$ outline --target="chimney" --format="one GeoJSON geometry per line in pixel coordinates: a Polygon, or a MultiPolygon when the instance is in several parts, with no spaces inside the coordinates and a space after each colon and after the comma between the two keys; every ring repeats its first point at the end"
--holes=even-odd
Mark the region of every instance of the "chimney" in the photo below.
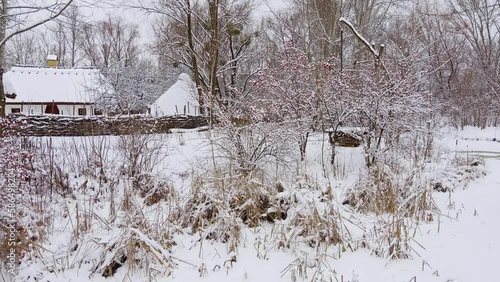
{"type": "Polygon", "coordinates": [[[51,68],[56,68],[58,65],[58,60],[57,55],[55,55],[49,54],[47,57],[47,66],[51,68]]]}

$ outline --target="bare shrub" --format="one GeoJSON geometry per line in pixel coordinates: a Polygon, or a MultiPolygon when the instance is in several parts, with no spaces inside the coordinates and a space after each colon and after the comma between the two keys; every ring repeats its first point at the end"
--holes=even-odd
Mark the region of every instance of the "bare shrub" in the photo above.
{"type": "MultiPolygon", "coordinates": [[[[15,257],[9,261],[10,265],[9,269],[17,268],[23,257],[34,249],[38,248],[38,243],[42,241],[47,231],[50,220],[51,211],[46,208],[49,202],[49,188],[46,182],[40,181],[43,177],[42,165],[38,161],[37,152],[27,138],[11,134],[10,130],[23,126],[15,121],[0,119],[0,170],[0,230],[2,235],[0,241],[0,254],[3,258],[7,258],[13,248],[15,252],[15,257]]],[[[2,264],[7,263],[7,260],[2,260],[2,264]]]]}
{"type": "Polygon", "coordinates": [[[378,158],[379,162],[373,164],[366,175],[362,176],[354,186],[348,190],[343,204],[352,206],[361,213],[373,213],[377,216],[372,228],[366,229],[364,236],[365,240],[364,246],[372,250],[373,254],[382,257],[392,259],[400,259],[411,258],[414,252],[413,245],[413,237],[420,221],[429,222],[434,221],[434,215],[439,212],[432,195],[433,188],[428,173],[428,168],[433,166],[420,158],[417,163],[413,161],[403,160],[397,161],[393,158],[378,158]],[[380,162],[385,159],[385,163],[380,162]]]}
{"type": "Polygon", "coordinates": [[[384,170],[376,168],[376,169],[371,170],[369,175],[361,179],[351,191],[349,192],[344,204],[349,204],[356,208],[362,212],[375,212],[378,214],[389,212],[390,213],[395,213],[398,207],[398,190],[397,184],[393,183],[394,179],[384,170]]]}
{"type": "Polygon", "coordinates": [[[417,218],[427,211],[432,211],[436,208],[432,200],[431,186],[429,180],[425,179],[423,175],[423,167],[416,167],[408,173],[398,174],[394,173],[389,166],[380,164],[370,170],[366,176],[361,177],[354,187],[347,192],[347,196],[343,203],[351,205],[363,213],[373,212],[379,215],[387,213],[394,214],[401,214],[412,217],[417,218]]]}
{"type": "MultiPolygon", "coordinates": [[[[99,275],[105,277],[112,277],[120,267],[126,266],[128,271],[142,270],[149,279],[153,279],[158,276],[169,276],[179,262],[170,254],[170,249],[175,245],[174,234],[180,230],[176,224],[180,216],[177,196],[171,189],[167,199],[168,203],[159,200],[155,194],[144,195],[142,191],[133,187],[133,179],[121,179],[117,186],[122,190],[114,195],[118,207],[112,220],[108,222],[99,218],[98,222],[92,226],[94,232],[105,229],[106,233],[111,232],[112,236],[105,241],[94,245],[100,256],[94,260],[94,266],[91,271],[93,275],[99,275]]],[[[84,242],[88,240],[95,241],[87,237],[91,235],[80,237],[80,241],[84,242]]]]}
{"type": "Polygon", "coordinates": [[[287,248],[295,248],[298,242],[304,243],[318,251],[323,247],[338,246],[341,251],[348,249],[353,250],[352,239],[348,228],[345,223],[345,209],[332,198],[330,187],[326,187],[307,177],[293,185],[290,190],[280,193],[281,201],[287,203],[289,207],[286,220],[282,221],[285,225],[284,229],[281,232],[286,240],[279,243],[287,248]]]}
{"type": "Polygon", "coordinates": [[[404,259],[411,258],[413,251],[411,241],[413,237],[412,219],[401,215],[389,215],[388,218],[380,217],[375,224],[374,228],[370,230],[369,237],[367,241],[370,242],[368,248],[377,256],[390,259],[404,259]]]}
{"type": "Polygon", "coordinates": [[[431,179],[431,184],[434,190],[440,192],[452,192],[458,188],[463,189],[471,182],[486,175],[485,164],[484,160],[479,156],[467,153],[461,155],[457,155],[452,159],[451,163],[431,179]]]}
{"type": "Polygon", "coordinates": [[[107,278],[113,276],[120,267],[127,264],[130,270],[136,268],[141,268],[145,269],[147,277],[153,278],[157,275],[169,276],[176,265],[174,259],[167,248],[145,234],[140,229],[134,228],[126,228],[119,235],[115,237],[106,244],[99,260],[91,271],[93,275],[97,274],[107,278]]]}
{"type": "Polygon", "coordinates": [[[281,205],[279,198],[275,196],[277,192],[275,187],[266,185],[254,178],[253,174],[230,176],[219,171],[216,177],[212,177],[212,182],[200,177],[196,178],[193,187],[193,193],[190,199],[186,203],[183,214],[185,215],[182,224],[185,227],[189,227],[194,233],[203,231],[207,232],[203,235],[208,239],[226,242],[233,240],[239,240],[239,230],[245,226],[254,227],[258,226],[262,222],[274,222],[286,217],[287,207],[281,205]]]}
{"type": "Polygon", "coordinates": [[[168,154],[168,136],[162,135],[134,134],[129,135],[123,135],[119,136],[116,148],[121,165],[119,169],[122,175],[132,178],[133,183],[133,187],[147,193],[153,189],[160,190],[165,190],[165,185],[154,181],[154,177],[158,177],[165,168],[163,162],[168,154]]]}

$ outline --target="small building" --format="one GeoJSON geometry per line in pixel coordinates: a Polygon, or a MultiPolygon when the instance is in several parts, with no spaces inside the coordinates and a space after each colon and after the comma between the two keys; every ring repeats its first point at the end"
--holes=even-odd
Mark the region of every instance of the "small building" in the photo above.
{"type": "Polygon", "coordinates": [[[170,115],[200,115],[200,111],[199,104],[196,97],[197,95],[196,86],[188,74],[182,73],[175,84],[173,85],[150,106],[150,112],[152,116],[156,117],[170,115]]]}
{"type": "Polygon", "coordinates": [[[99,95],[103,94],[107,90],[103,83],[104,81],[102,74],[98,69],[70,69],[56,68],[57,63],[49,62],[52,67],[15,66],[3,75],[4,87],[6,99],[5,114],[18,113],[29,115],[47,114],[77,116],[89,116],[101,113],[95,107],[95,101],[99,95]]]}

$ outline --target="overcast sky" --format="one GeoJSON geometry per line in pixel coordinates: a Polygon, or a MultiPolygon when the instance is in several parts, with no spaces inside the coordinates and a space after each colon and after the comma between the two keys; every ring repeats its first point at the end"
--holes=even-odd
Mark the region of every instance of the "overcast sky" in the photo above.
{"type": "MultiPolygon", "coordinates": [[[[154,16],[147,16],[142,12],[138,10],[130,8],[130,6],[139,1],[145,5],[149,2],[153,2],[157,0],[73,0],[80,5],[85,5],[91,7],[86,9],[89,17],[93,20],[97,20],[105,18],[107,14],[122,15],[126,20],[137,23],[140,27],[141,37],[141,42],[150,42],[150,40],[154,35],[151,26],[154,20],[154,16]]],[[[285,8],[290,5],[290,0],[254,0],[257,6],[257,7],[254,11],[254,17],[257,18],[267,16],[272,16],[272,11],[277,11],[285,8]]],[[[447,0],[430,0],[433,2],[437,3],[441,6],[447,0]]],[[[247,0],[239,0],[243,2],[247,0]]]]}
{"type": "MultiPolygon", "coordinates": [[[[91,5],[89,3],[90,0],[74,0],[80,5],[87,6],[84,9],[86,16],[91,20],[96,21],[104,18],[109,14],[122,16],[128,21],[138,24],[140,28],[141,38],[141,43],[150,43],[154,35],[151,27],[154,20],[154,16],[148,16],[138,10],[129,7],[134,3],[134,0],[118,0],[114,1],[110,0],[106,2],[102,1],[97,1],[91,5]]],[[[271,11],[276,11],[285,8],[288,4],[288,0],[256,0],[257,6],[255,10],[254,17],[273,16],[271,11]]],[[[139,0],[144,3],[155,0],[139,0]]]]}

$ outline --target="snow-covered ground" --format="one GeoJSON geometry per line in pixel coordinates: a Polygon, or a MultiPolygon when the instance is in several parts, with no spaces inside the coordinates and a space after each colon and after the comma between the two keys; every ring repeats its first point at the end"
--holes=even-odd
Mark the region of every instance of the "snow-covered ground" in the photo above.
{"type": "MultiPolygon", "coordinates": [[[[375,282],[404,281],[455,282],[498,281],[500,274],[500,221],[498,217],[500,213],[500,155],[499,128],[477,129],[467,127],[464,131],[446,130],[438,142],[444,157],[480,155],[484,157],[487,174],[464,187],[460,186],[452,192],[434,192],[434,199],[439,209],[430,223],[420,222],[411,244],[413,251],[412,258],[403,260],[390,260],[374,257],[368,249],[340,252],[335,248],[314,250],[298,242],[293,242],[297,246],[285,249],[278,247],[281,225],[266,224],[253,228],[246,227],[241,231],[240,245],[233,251],[229,243],[219,243],[202,239],[199,234],[179,234],[174,237],[175,245],[171,247],[171,254],[176,266],[169,278],[145,279],[143,271],[130,272],[125,266],[118,269],[114,277],[104,278],[99,275],[90,276],[90,271],[93,266],[92,259],[96,255],[94,250],[80,247],[77,253],[65,256],[60,250],[72,249],[72,224],[67,217],[59,214],[56,218],[50,243],[43,246],[48,250],[43,254],[50,266],[40,263],[24,265],[18,281],[34,281],[33,277],[38,276],[40,281],[122,281],[259,281],[328,281],[375,282]]],[[[206,148],[208,132],[178,132],[168,136],[168,155],[165,168],[169,178],[181,193],[190,191],[190,178],[203,166],[209,152],[206,148]]],[[[363,158],[360,148],[338,148],[338,171],[345,171],[338,174],[335,181],[340,195],[363,171],[362,164],[363,158]]],[[[308,150],[308,174],[321,179],[320,163],[323,157],[328,163],[328,156],[321,155],[322,135],[312,135],[308,150]]],[[[89,248],[94,245],[91,241],[108,242],[118,234],[116,228],[86,237],[89,248]]],[[[102,219],[93,221],[105,221],[109,212],[105,203],[98,203],[93,207],[102,219]]],[[[143,213],[156,212],[156,217],[161,217],[161,211],[155,211],[145,207],[143,213]]],[[[65,207],[70,213],[75,201],[69,200],[65,207]]],[[[113,144],[117,137],[108,137],[113,144]]],[[[370,220],[371,216],[367,215],[365,220],[370,220]]],[[[83,199],[90,196],[80,195],[83,199]]],[[[457,177],[457,183],[463,180],[457,177]]]]}
{"type": "MultiPolygon", "coordinates": [[[[397,281],[456,282],[499,281],[500,277],[500,206],[498,202],[500,198],[500,142],[490,141],[496,136],[500,136],[500,128],[489,128],[485,130],[474,128],[467,128],[463,131],[457,132],[450,130],[444,137],[441,143],[449,148],[461,152],[469,150],[471,154],[484,151],[490,152],[486,156],[496,154],[496,158],[486,158],[487,175],[483,178],[473,182],[465,189],[456,190],[452,193],[435,193],[435,199],[443,214],[431,223],[421,225],[415,238],[417,249],[413,259],[393,261],[377,258],[365,251],[347,252],[343,253],[340,258],[332,259],[338,255],[326,252],[327,259],[323,271],[336,273],[337,281],[382,282],[397,281]]],[[[198,272],[190,271],[178,271],[173,277],[175,281],[290,281],[290,269],[297,258],[296,254],[288,254],[284,252],[272,252],[264,259],[258,259],[255,244],[257,240],[251,230],[247,230],[247,248],[240,249],[239,260],[230,271],[212,270],[216,265],[220,265],[228,258],[217,254],[226,252],[224,245],[203,246],[203,259],[197,259],[197,265],[206,264],[209,273],[204,277],[199,277],[198,272]]],[[[317,273],[309,272],[305,281],[321,281],[317,273]]]]}

